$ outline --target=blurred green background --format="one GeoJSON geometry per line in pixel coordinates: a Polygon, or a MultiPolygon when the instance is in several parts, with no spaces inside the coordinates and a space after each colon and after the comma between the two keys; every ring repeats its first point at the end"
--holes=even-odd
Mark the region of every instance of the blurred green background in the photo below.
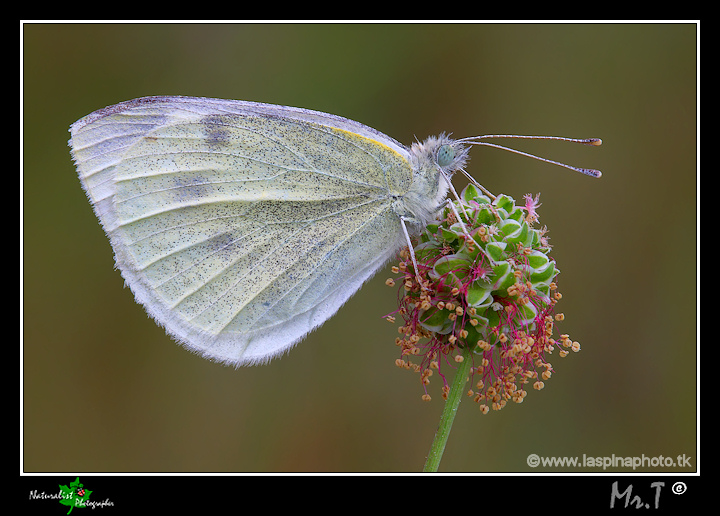
{"type": "MultiPolygon", "coordinates": [[[[24,24],[23,61],[22,321],[23,465],[26,472],[300,472],[420,472],[443,406],[437,381],[431,385],[432,402],[423,402],[419,376],[395,367],[397,328],[380,317],[394,309],[395,290],[384,286],[389,267],[372,279],[335,316],[287,355],[264,366],[237,370],[212,363],[183,350],[146,316],[114,267],[112,250],[80,186],[67,147],[69,124],[94,110],[139,96],[176,94],[249,100],[309,108],[348,117],[380,130],[406,144],[446,130],[457,137],[507,133],[603,138],[599,149],[556,142],[510,142],[517,148],[569,163],[603,170],[600,180],[494,149],[474,148],[468,171],[493,192],[515,196],[541,192],[540,222],[549,226],[563,299],[557,308],[567,316],[559,329],[582,343],[582,351],[563,359],[552,355],[556,372],[541,393],[531,389],[525,402],[484,416],[470,400],[463,401],[439,470],[494,472],[564,471],[559,468],[528,468],[526,456],[691,456],[692,468],[642,468],[646,471],[688,471],[697,467],[697,192],[697,26],[693,24],[129,24],[24,24]]],[[[599,472],[589,467],[566,472],[599,472]]]]}

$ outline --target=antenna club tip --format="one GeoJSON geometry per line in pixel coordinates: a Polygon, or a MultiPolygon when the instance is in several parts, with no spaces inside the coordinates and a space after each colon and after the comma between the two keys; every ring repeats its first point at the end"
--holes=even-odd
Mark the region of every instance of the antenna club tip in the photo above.
{"type": "Polygon", "coordinates": [[[602,145],[602,140],[599,138],[591,138],[587,140],[587,144],[595,146],[598,146],[602,145]]]}
{"type": "Polygon", "coordinates": [[[582,173],[588,176],[596,178],[600,178],[602,175],[601,171],[596,169],[581,168],[573,167],[569,167],[572,169],[582,173]]]}

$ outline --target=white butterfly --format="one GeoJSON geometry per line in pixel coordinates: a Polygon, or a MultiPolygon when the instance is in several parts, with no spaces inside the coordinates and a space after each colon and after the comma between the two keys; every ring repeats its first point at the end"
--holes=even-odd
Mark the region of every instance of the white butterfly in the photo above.
{"type": "MultiPolygon", "coordinates": [[[[338,116],[304,109],[249,102],[202,98],[161,96],[137,99],[101,109],[75,122],[70,128],[72,153],[82,185],[114,249],[116,264],[136,298],[165,330],[190,350],[212,360],[238,366],[265,362],[284,352],[333,315],[410,237],[425,227],[445,201],[452,174],[464,168],[470,144],[497,146],[479,141],[482,137],[453,140],[443,135],[407,147],[368,126],[338,116]]],[[[596,171],[575,169],[595,176],[596,171]]],[[[594,139],[581,142],[597,145],[594,139]]]]}

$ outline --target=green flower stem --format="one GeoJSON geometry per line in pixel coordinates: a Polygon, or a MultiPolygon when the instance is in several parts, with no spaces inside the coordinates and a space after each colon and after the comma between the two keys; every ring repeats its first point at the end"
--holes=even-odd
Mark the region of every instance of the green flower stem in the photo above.
{"type": "Polygon", "coordinates": [[[445,405],[440,421],[439,425],[424,467],[422,472],[437,472],[452,426],[457,411],[464,392],[464,387],[468,380],[468,376],[472,361],[472,352],[467,346],[463,351],[463,360],[458,366],[445,405]]]}

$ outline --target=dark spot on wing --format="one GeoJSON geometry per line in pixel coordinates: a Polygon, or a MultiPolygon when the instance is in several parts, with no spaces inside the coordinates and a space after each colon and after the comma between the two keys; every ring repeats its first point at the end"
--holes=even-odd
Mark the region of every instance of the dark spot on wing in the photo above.
{"type": "Polygon", "coordinates": [[[228,232],[220,233],[215,235],[207,241],[207,245],[210,250],[215,251],[226,249],[231,246],[234,242],[232,234],[228,232]]]}
{"type": "Polygon", "coordinates": [[[218,149],[228,145],[230,138],[230,134],[229,127],[235,124],[234,116],[230,115],[222,115],[215,114],[206,116],[201,119],[201,123],[204,129],[205,140],[209,148],[214,149],[218,149]]]}
{"type": "Polygon", "coordinates": [[[213,192],[212,186],[205,177],[198,175],[197,176],[187,177],[175,177],[173,180],[173,190],[178,200],[184,202],[189,202],[200,199],[209,195],[213,192]]]}

